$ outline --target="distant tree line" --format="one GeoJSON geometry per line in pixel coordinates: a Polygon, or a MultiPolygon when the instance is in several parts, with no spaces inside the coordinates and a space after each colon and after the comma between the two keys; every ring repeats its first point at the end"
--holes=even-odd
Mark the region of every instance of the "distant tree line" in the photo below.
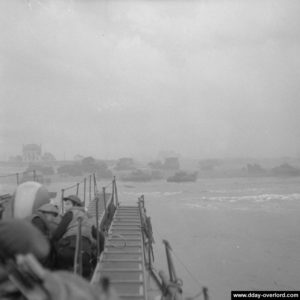
{"type": "Polygon", "coordinates": [[[259,164],[247,164],[247,173],[251,175],[257,175],[276,176],[300,176],[300,169],[293,166],[287,163],[284,163],[270,169],[266,169],[262,168],[259,164]]]}
{"type": "Polygon", "coordinates": [[[293,166],[288,163],[283,163],[279,165],[272,168],[263,168],[260,164],[256,163],[249,163],[245,166],[242,167],[237,165],[229,164],[220,160],[210,159],[205,160],[201,160],[198,166],[201,171],[203,176],[207,175],[212,176],[259,176],[300,176],[300,168],[293,166]]]}

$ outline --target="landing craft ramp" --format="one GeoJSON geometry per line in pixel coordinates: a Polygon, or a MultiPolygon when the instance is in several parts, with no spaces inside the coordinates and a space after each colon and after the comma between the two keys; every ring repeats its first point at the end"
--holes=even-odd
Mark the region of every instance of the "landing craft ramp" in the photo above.
{"type": "Polygon", "coordinates": [[[143,236],[141,224],[141,218],[139,206],[130,206],[126,205],[117,207],[113,220],[108,233],[109,233],[104,250],[93,279],[93,283],[99,282],[101,277],[108,277],[113,287],[115,288],[121,299],[147,299],[146,274],[146,269],[144,257],[144,249],[143,236]]]}

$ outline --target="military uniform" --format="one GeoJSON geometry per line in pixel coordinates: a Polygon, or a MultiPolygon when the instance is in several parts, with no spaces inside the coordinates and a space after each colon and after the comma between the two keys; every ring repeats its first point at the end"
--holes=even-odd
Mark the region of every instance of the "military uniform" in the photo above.
{"type": "Polygon", "coordinates": [[[81,231],[82,235],[81,240],[82,258],[82,262],[83,276],[87,278],[90,277],[92,269],[91,259],[92,255],[92,248],[91,250],[92,243],[91,226],[88,221],[87,215],[82,207],[74,207],[63,216],[61,221],[54,233],[52,239],[56,246],[57,261],[56,265],[58,269],[72,270],[74,265],[74,259],[76,248],[76,243],[78,228],[78,217],[82,218],[82,224],[81,231]]]}
{"type": "MultiPolygon", "coordinates": [[[[23,300],[28,299],[20,291],[8,275],[11,271],[11,267],[6,268],[5,265],[9,259],[15,261],[15,256],[22,254],[24,255],[31,254],[38,259],[43,259],[49,254],[49,245],[47,241],[40,231],[27,221],[23,220],[10,219],[5,221],[0,221],[0,256],[1,260],[0,267],[0,299],[7,300],[23,300]]],[[[92,285],[81,277],[71,273],[62,271],[52,272],[42,268],[36,275],[31,278],[27,278],[32,284],[29,289],[33,288],[37,285],[42,287],[45,292],[45,299],[50,300],[114,300],[119,299],[114,290],[107,290],[97,285],[92,285]]],[[[18,269],[18,262],[14,264],[18,269]]],[[[33,268],[30,270],[37,270],[37,268],[33,268]]]]}
{"type": "Polygon", "coordinates": [[[43,205],[37,209],[39,215],[42,215],[42,219],[46,221],[46,224],[49,238],[53,233],[55,231],[58,225],[61,220],[57,206],[54,205],[50,203],[48,203],[43,205]],[[53,216],[51,219],[47,218],[48,215],[53,216]]]}
{"type": "Polygon", "coordinates": [[[26,217],[26,221],[27,220],[33,225],[37,228],[49,239],[50,229],[48,222],[44,217],[42,214],[37,212],[28,217],[26,217]]]}

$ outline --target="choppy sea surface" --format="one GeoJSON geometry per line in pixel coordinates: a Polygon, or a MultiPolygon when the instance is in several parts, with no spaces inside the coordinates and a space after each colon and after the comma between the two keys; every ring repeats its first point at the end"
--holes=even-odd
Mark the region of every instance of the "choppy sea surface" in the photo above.
{"type": "MultiPolygon", "coordinates": [[[[200,291],[202,286],[207,286],[210,294],[210,299],[217,300],[230,299],[230,290],[299,290],[300,278],[300,176],[291,178],[248,178],[202,179],[192,183],[169,183],[161,181],[146,183],[126,182],[118,182],[119,199],[121,203],[135,203],[142,193],[145,197],[147,212],[151,217],[155,241],[155,262],[157,269],[167,269],[164,259],[165,255],[161,240],[167,238],[173,249],[174,261],[178,276],[184,281],[183,287],[187,295],[195,295],[200,291]]],[[[53,183],[46,187],[51,191],[58,191],[69,183],[53,183]]],[[[98,182],[99,187],[106,186],[109,182],[98,182]]],[[[1,185],[1,193],[9,186],[1,185]]]]}
{"type": "Polygon", "coordinates": [[[134,183],[130,186],[120,183],[120,199],[130,202],[141,194],[145,194],[146,206],[152,221],[158,256],[156,261],[159,266],[163,266],[164,252],[158,247],[163,239],[168,239],[173,248],[174,259],[178,275],[184,282],[184,289],[191,295],[196,295],[203,286],[207,286],[211,299],[221,300],[230,298],[230,290],[298,290],[300,285],[300,178],[228,178],[226,179],[199,179],[194,183],[169,183],[165,182],[145,183],[134,183]]]}

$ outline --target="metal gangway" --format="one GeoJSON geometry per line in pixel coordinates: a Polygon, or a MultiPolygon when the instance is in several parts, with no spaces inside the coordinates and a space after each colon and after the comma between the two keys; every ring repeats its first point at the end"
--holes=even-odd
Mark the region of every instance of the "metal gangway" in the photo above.
{"type": "Polygon", "coordinates": [[[146,283],[146,268],[144,256],[144,248],[142,226],[140,210],[139,205],[134,206],[118,206],[116,210],[110,227],[108,233],[108,237],[106,241],[105,247],[93,277],[92,283],[97,283],[102,278],[106,277],[110,279],[110,283],[115,289],[121,299],[147,299],[146,283]]]}

